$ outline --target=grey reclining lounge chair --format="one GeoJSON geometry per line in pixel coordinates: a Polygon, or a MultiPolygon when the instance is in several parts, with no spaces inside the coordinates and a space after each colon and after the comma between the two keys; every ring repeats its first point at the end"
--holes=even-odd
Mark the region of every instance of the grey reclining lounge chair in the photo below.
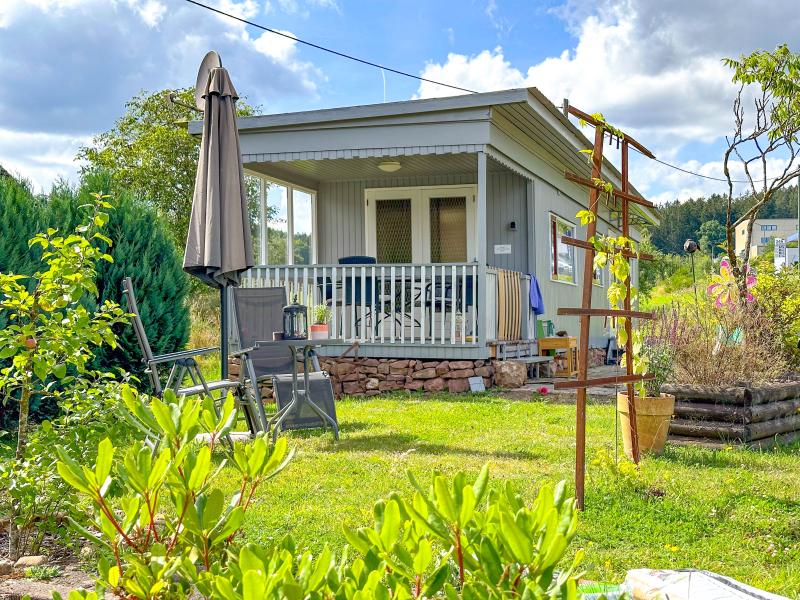
{"type": "Polygon", "coordinates": [[[261,429],[259,420],[254,405],[242,399],[241,382],[230,380],[206,381],[196,361],[197,356],[218,352],[218,348],[204,348],[181,351],[160,355],[154,355],[141,319],[136,298],[130,276],[123,279],[123,295],[125,296],[129,313],[133,315],[131,321],[146,366],[146,370],[154,395],[161,397],[165,389],[172,389],[176,394],[189,396],[204,395],[210,397],[217,403],[221,397],[226,396],[228,391],[233,393],[238,405],[242,408],[250,431],[255,434],[261,429]],[[159,367],[169,368],[167,379],[162,383],[159,367]],[[181,385],[187,376],[191,379],[192,385],[188,386],[181,385]]]}
{"type": "MultiPolygon", "coordinates": [[[[253,396],[255,403],[263,410],[260,394],[260,384],[266,382],[273,384],[278,413],[268,422],[267,429],[274,423],[273,439],[279,430],[321,426],[320,417],[305,411],[300,414],[282,414],[282,402],[291,396],[285,392],[291,383],[295,355],[288,347],[265,345],[256,347],[256,342],[272,340],[272,332],[283,331],[283,308],[287,302],[286,290],[282,287],[260,288],[233,288],[235,318],[238,330],[240,350],[231,354],[241,357],[242,365],[241,372],[245,393],[253,396]],[[279,396],[280,389],[283,393],[279,396]]],[[[319,399],[328,415],[328,425],[333,419],[334,429],[338,436],[338,427],[335,423],[332,388],[327,375],[321,372],[317,356],[312,352],[310,358],[315,372],[310,373],[310,394],[319,399]],[[330,392],[326,394],[325,384],[330,392]]]]}

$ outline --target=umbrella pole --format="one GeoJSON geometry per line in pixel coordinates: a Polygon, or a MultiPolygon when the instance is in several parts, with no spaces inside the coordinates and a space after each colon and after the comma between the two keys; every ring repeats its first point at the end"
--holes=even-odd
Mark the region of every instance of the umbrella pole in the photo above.
{"type": "Polygon", "coordinates": [[[221,325],[221,342],[220,346],[221,366],[221,379],[227,379],[228,377],[228,314],[227,291],[227,283],[220,288],[221,325]]]}

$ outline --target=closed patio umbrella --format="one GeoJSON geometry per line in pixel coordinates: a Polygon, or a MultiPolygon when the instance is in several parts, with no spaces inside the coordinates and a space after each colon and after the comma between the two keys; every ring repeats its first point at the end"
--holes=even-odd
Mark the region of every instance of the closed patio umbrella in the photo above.
{"type": "Polygon", "coordinates": [[[202,138],[183,267],[186,272],[201,279],[204,283],[220,289],[221,319],[221,370],[223,379],[227,377],[228,335],[228,317],[227,286],[238,286],[240,274],[254,265],[247,201],[236,116],[235,104],[238,97],[226,68],[218,67],[210,70],[204,93],[204,112],[202,138]]]}

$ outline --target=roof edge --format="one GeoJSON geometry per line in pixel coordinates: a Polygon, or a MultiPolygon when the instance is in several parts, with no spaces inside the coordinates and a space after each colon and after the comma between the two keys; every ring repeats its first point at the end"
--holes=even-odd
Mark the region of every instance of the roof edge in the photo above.
{"type": "MultiPolygon", "coordinates": [[[[515,89],[440,97],[341,107],[294,112],[269,114],[238,118],[237,122],[240,130],[250,130],[293,125],[304,125],[322,122],[331,122],[382,117],[474,108],[503,104],[527,102],[528,88],[515,88],[515,89]]],[[[202,120],[189,122],[189,134],[201,133],[202,120]]]]}

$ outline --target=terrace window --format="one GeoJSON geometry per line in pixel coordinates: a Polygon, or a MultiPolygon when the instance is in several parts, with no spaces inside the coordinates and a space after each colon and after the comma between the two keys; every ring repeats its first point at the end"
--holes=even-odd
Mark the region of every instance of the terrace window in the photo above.
{"type": "Polygon", "coordinates": [[[575,284],[576,282],[576,272],[575,247],[561,242],[561,237],[575,237],[575,225],[551,213],[550,218],[551,264],[551,280],[575,284]]]}
{"type": "Polygon", "coordinates": [[[257,265],[309,264],[314,263],[314,224],[315,192],[261,176],[250,173],[245,176],[253,244],[254,260],[257,265]]]}

